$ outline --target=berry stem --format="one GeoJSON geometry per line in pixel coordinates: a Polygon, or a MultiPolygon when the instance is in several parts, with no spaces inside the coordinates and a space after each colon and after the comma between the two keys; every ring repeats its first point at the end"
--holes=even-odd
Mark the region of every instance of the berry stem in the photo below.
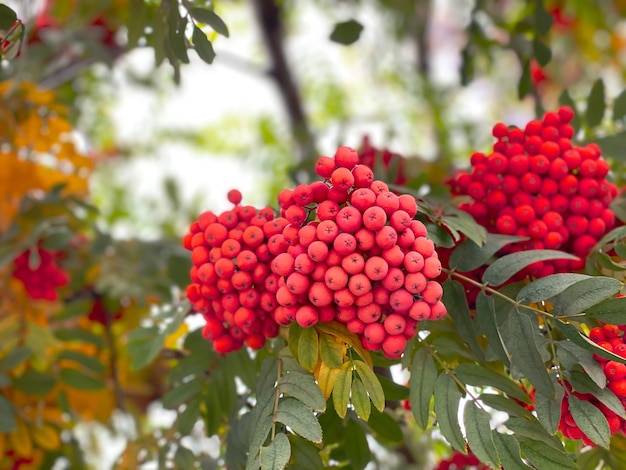
{"type": "MultiPolygon", "coordinates": [[[[280,396],[280,389],[277,384],[275,389],[274,404],[273,406],[272,419],[271,440],[273,441],[275,437],[276,433],[276,422],[275,418],[279,404],[280,396]]],[[[278,383],[282,375],[282,359],[279,354],[277,357],[277,373],[276,382],[278,383]]],[[[279,340],[282,342],[282,338],[279,340]]]]}

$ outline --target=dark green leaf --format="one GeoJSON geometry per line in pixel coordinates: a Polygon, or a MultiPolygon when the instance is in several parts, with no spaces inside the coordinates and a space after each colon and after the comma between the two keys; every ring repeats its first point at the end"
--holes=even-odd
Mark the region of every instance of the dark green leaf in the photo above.
{"type": "Polygon", "coordinates": [[[187,403],[184,410],[179,415],[176,423],[179,432],[184,436],[189,435],[197,421],[200,419],[200,409],[202,398],[199,394],[187,403]]]}
{"type": "Polygon", "coordinates": [[[127,16],[127,21],[126,25],[127,29],[127,47],[131,48],[137,45],[140,38],[144,36],[144,29],[147,22],[146,13],[146,4],[144,0],[130,0],[129,7],[129,13],[127,16]]]}
{"type": "Polygon", "coordinates": [[[165,336],[159,333],[158,328],[154,327],[148,328],[139,328],[132,331],[129,336],[128,353],[131,358],[130,366],[132,370],[139,370],[151,363],[158,355],[162,349],[165,340],[165,336]]]}
{"type": "Polygon", "coordinates": [[[205,380],[202,376],[197,376],[187,382],[182,383],[174,387],[164,394],[162,399],[163,407],[167,409],[175,409],[188,400],[199,394],[205,380]]]}
{"type": "Polygon", "coordinates": [[[220,16],[218,16],[213,10],[206,8],[194,7],[189,10],[189,12],[193,18],[200,22],[208,25],[218,33],[226,37],[229,37],[229,32],[228,28],[220,16]]]}
{"type": "Polygon", "coordinates": [[[45,238],[42,243],[42,248],[49,250],[57,251],[67,246],[75,237],[73,233],[68,230],[64,230],[60,231],[57,231],[47,234],[45,238]]]}
{"type": "Polygon", "coordinates": [[[511,357],[511,366],[522,372],[536,389],[538,393],[551,397],[555,394],[554,386],[548,374],[547,370],[540,353],[535,344],[534,336],[535,331],[529,317],[519,311],[510,315],[501,330],[502,335],[511,357]]]}
{"type": "Polygon", "coordinates": [[[585,316],[608,323],[615,324],[626,324],[626,298],[622,297],[620,298],[612,298],[591,307],[587,309],[585,316]]]}
{"type": "Polygon", "coordinates": [[[608,387],[604,388],[598,387],[596,383],[591,380],[588,375],[578,370],[574,370],[569,373],[569,381],[575,391],[582,393],[588,393],[592,394],[604,405],[619,416],[626,419],[626,411],[620,400],[608,387]]]}
{"type": "Polygon", "coordinates": [[[278,387],[281,392],[299,400],[312,409],[318,411],[324,411],[326,408],[326,402],[322,393],[313,376],[309,374],[294,372],[283,374],[278,382],[278,387]]]}
{"type": "Polygon", "coordinates": [[[70,350],[64,350],[59,353],[58,359],[71,361],[81,365],[86,368],[97,374],[102,374],[107,370],[100,360],[95,357],[87,355],[78,351],[70,350]]]}
{"type": "Polygon", "coordinates": [[[553,21],[552,16],[545,8],[542,0],[534,0],[534,13],[533,18],[536,30],[539,35],[546,35],[550,30],[553,21]]]}
{"type": "MultiPolygon", "coordinates": [[[[510,364],[510,359],[498,327],[498,322],[496,316],[496,310],[493,297],[487,295],[483,292],[479,292],[476,301],[475,315],[473,322],[477,333],[485,336],[488,342],[485,355],[488,360],[499,360],[508,367],[510,364]]],[[[505,310],[501,309],[500,314],[505,313],[505,310]]],[[[512,306],[508,306],[508,311],[511,311],[512,306]]]]}
{"type": "Polygon", "coordinates": [[[558,450],[542,442],[532,439],[522,438],[518,440],[521,450],[530,462],[538,469],[567,469],[576,470],[577,466],[562,450],[558,450]]]}
{"type": "Polygon", "coordinates": [[[61,368],[59,375],[62,381],[68,385],[79,390],[92,391],[104,389],[106,385],[104,381],[100,378],[95,377],[86,374],[77,369],[71,368],[61,368]]]}
{"type": "Polygon", "coordinates": [[[344,22],[336,23],[333,30],[330,35],[330,40],[337,43],[345,45],[350,45],[358,40],[363,29],[363,26],[355,20],[349,20],[344,22]]]}
{"type": "Polygon", "coordinates": [[[601,276],[595,276],[590,278],[579,281],[568,287],[562,292],[550,300],[553,305],[554,314],[567,316],[582,312],[604,300],[617,294],[624,285],[618,280],[613,278],[601,276]]]}
{"type": "Polygon", "coordinates": [[[517,384],[504,375],[490,370],[479,364],[467,363],[461,363],[456,367],[455,372],[459,379],[468,385],[479,386],[489,386],[500,390],[504,392],[508,395],[524,402],[530,403],[529,397],[517,384]]]}
{"type": "Polygon", "coordinates": [[[587,107],[585,113],[585,120],[587,125],[591,128],[598,126],[601,122],[605,111],[605,90],[603,80],[600,78],[595,81],[593,85],[587,100],[587,107]]]}
{"type": "Polygon", "coordinates": [[[488,267],[483,275],[483,281],[493,286],[499,286],[508,280],[518,272],[535,262],[556,259],[568,259],[577,260],[579,257],[557,250],[527,250],[506,255],[498,259],[488,267]]]}
{"type": "Polygon", "coordinates": [[[196,26],[194,26],[192,35],[192,39],[194,47],[200,58],[208,64],[212,64],[216,54],[215,53],[212,45],[202,30],[196,26]]]}
{"type": "MultiPolygon", "coordinates": [[[[476,223],[475,219],[466,212],[459,209],[453,206],[447,206],[440,218],[440,223],[450,231],[455,241],[461,240],[461,233],[478,245],[482,246],[486,243],[487,237],[487,232],[484,227],[476,223]]],[[[440,244],[436,243],[437,247],[440,244]]]]}
{"type": "Polygon", "coordinates": [[[44,395],[50,392],[54,387],[56,383],[56,379],[55,376],[49,373],[40,372],[32,369],[26,369],[20,376],[13,379],[13,387],[27,394],[33,394],[44,395]]]}
{"type": "Polygon", "coordinates": [[[580,364],[593,382],[600,388],[606,387],[606,376],[601,365],[600,365],[591,352],[567,340],[557,341],[557,357],[567,370],[573,370],[576,364],[580,364]]]}
{"type": "Polygon", "coordinates": [[[322,443],[322,429],[313,411],[301,402],[295,399],[289,398],[285,398],[280,401],[274,419],[275,421],[280,422],[289,427],[292,431],[311,442],[318,443],[322,443]]]}
{"type": "Polygon", "coordinates": [[[337,374],[334,387],[332,393],[334,408],[339,417],[344,418],[346,414],[350,398],[350,393],[352,381],[352,371],[350,362],[345,362],[337,374]]]}
{"type": "Polygon", "coordinates": [[[549,434],[541,424],[532,416],[528,417],[512,417],[504,424],[513,432],[519,443],[523,439],[537,440],[551,447],[561,453],[563,452],[563,445],[559,438],[556,436],[549,434]]]}
{"type": "Polygon", "coordinates": [[[365,362],[358,360],[354,360],[353,363],[357,373],[361,379],[375,408],[382,412],[385,407],[385,397],[383,389],[376,375],[370,367],[365,362]]]}
{"type": "Polygon", "coordinates": [[[0,30],[9,31],[14,23],[14,22],[18,20],[17,15],[11,8],[4,4],[0,4],[0,30]]]}
{"type": "Polygon", "coordinates": [[[396,443],[402,443],[404,439],[403,433],[397,420],[386,411],[380,412],[374,409],[373,409],[368,421],[368,425],[376,439],[382,442],[396,443]]]}
{"type": "Polygon", "coordinates": [[[436,379],[434,394],[434,408],[438,424],[442,434],[453,448],[465,453],[465,441],[462,434],[458,419],[458,413],[460,400],[462,395],[453,379],[444,372],[436,379]]]}
{"type": "Polygon", "coordinates": [[[518,86],[518,99],[522,100],[525,96],[531,93],[533,89],[533,83],[531,79],[530,68],[530,64],[528,60],[523,62],[522,70],[522,74],[519,81],[518,86]]]}
{"type": "Polygon", "coordinates": [[[367,393],[367,391],[363,383],[359,377],[354,377],[352,383],[351,396],[351,400],[354,410],[358,417],[367,422],[371,413],[371,402],[367,393]]]}
{"type": "Polygon", "coordinates": [[[626,131],[622,131],[614,134],[603,137],[599,137],[593,140],[600,146],[604,158],[611,157],[622,163],[626,160],[626,131]]]}
{"type": "Polygon", "coordinates": [[[462,284],[457,281],[453,281],[449,278],[443,283],[443,297],[442,301],[446,305],[448,313],[453,320],[457,328],[458,333],[469,346],[476,357],[480,360],[484,360],[484,354],[478,342],[476,333],[474,329],[470,313],[465,294],[465,290],[462,284]]]}
{"type": "Polygon", "coordinates": [[[269,445],[260,449],[260,461],[262,470],[281,470],[285,468],[291,457],[291,446],[286,434],[278,433],[269,445]]]}
{"type": "Polygon", "coordinates": [[[626,114],[626,89],[623,89],[614,101],[613,104],[613,111],[612,118],[614,122],[622,120],[626,114]]]}
{"type": "Polygon", "coordinates": [[[344,446],[347,457],[353,469],[358,470],[364,469],[371,460],[371,454],[364,430],[355,420],[349,419],[346,424],[344,434],[344,446]]]}
{"type": "Polygon", "coordinates": [[[72,342],[70,341],[84,342],[92,344],[98,348],[102,348],[104,345],[103,339],[99,336],[85,329],[79,328],[69,328],[67,329],[60,329],[55,331],[55,335],[58,340],[65,342],[72,342]]]}
{"type": "Polygon", "coordinates": [[[407,386],[399,384],[395,382],[391,379],[382,375],[377,375],[377,377],[380,382],[383,389],[386,400],[395,401],[405,400],[409,398],[409,389],[407,386]]]}
{"type": "Polygon", "coordinates": [[[529,411],[507,397],[499,394],[483,393],[477,398],[487,406],[494,409],[506,412],[509,416],[523,417],[527,417],[531,416],[529,411]]]}
{"type": "Polygon", "coordinates": [[[578,329],[571,324],[559,321],[555,323],[557,327],[566,337],[579,346],[596,354],[607,359],[623,363],[626,363],[626,359],[619,356],[602,348],[592,341],[586,336],[581,333],[578,329]]]}
{"type": "Polygon", "coordinates": [[[533,42],[533,53],[537,61],[540,66],[546,66],[550,62],[552,55],[551,51],[548,45],[536,37],[533,42]]]}
{"type": "Polygon", "coordinates": [[[323,470],[323,463],[320,456],[318,448],[312,443],[294,434],[290,434],[288,437],[291,444],[292,461],[295,469],[296,468],[303,470],[323,470]]]}
{"type": "Polygon", "coordinates": [[[486,237],[486,241],[484,245],[479,245],[472,240],[466,240],[453,250],[450,259],[450,267],[462,272],[469,272],[483,265],[496,253],[505,246],[516,242],[528,240],[528,237],[521,237],[509,235],[495,234],[489,233],[486,237]]]}
{"type": "Polygon", "coordinates": [[[74,318],[80,316],[86,316],[91,310],[94,304],[93,299],[85,299],[77,298],[64,303],[63,308],[59,313],[55,315],[54,320],[64,320],[70,318],[74,318]]]}
{"type": "Polygon", "coordinates": [[[517,301],[523,302],[529,304],[547,300],[562,292],[568,287],[582,280],[591,278],[592,277],[584,274],[570,273],[559,273],[537,279],[523,287],[519,292],[517,296],[517,301]]]}
{"type": "Polygon", "coordinates": [[[169,18],[168,16],[169,33],[168,38],[171,49],[175,55],[175,57],[183,63],[189,63],[185,33],[185,29],[187,24],[187,19],[179,17],[178,9],[170,9],[169,18]]]}
{"type": "Polygon", "coordinates": [[[480,408],[472,401],[468,401],[465,405],[464,412],[464,421],[468,444],[473,453],[477,456],[480,461],[486,463],[491,463],[495,468],[501,464],[493,440],[490,425],[490,416],[487,412],[480,408]]]}
{"type": "Polygon", "coordinates": [[[495,431],[492,435],[495,446],[503,468],[510,470],[514,470],[521,469],[519,470],[529,469],[531,468],[524,464],[521,458],[519,445],[516,439],[512,435],[502,434],[495,431]]]}
{"type": "Polygon", "coordinates": [[[176,466],[177,470],[183,470],[193,468],[197,459],[194,453],[188,448],[179,444],[174,455],[174,463],[176,466]]]}
{"type": "Polygon", "coordinates": [[[411,410],[417,425],[422,429],[427,429],[429,418],[429,412],[430,402],[434,392],[437,375],[437,370],[433,359],[426,348],[421,348],[416,352],[411,365],[409,384],[411,410]]]}
{"type": "Polygon", "coordinates": [[[561,405],[563,398],[564,392],[561,386],[556,383],[556,379],[553,374],[549,374],[553,381],[554,387],[556,392],[554,396],[547,396],[543,394],[536,394],[535,399],[535,406],[538,420],[550,434],[554,434],[556,431],[561,418],[561,405]]]}
{"type": "Polygon", "coordinates": [[[313,328],[304,328],[301,333],[298,343],[298,361],[303,368],[311,373],[316,368],[319,356],[319,339],[317,331],[313,328]]]}
{"type": "Polygon", "coordinates": [[[19,346],[10,350],[7,355],[0,360],[0,371],[5,372],[10,370],[18,366],[31,357],[32,353],[31,349],[27,347],[23,346],[19,346]]]}
{"type": "Polygon", "coordinates": [[[15,412],[12,405],[10,401],[0,394],[0,432],[5,433],[11,432],[17,425],[15,418],[15,412]]]}
{"type": "Polygon", "coordinates": [[[595,406],[592,403],[578,399],[575,395],[569,395],[569,409],[575,422],[584,434],[595,443],[603,447],[608,449],[610,444],[610,430],[608,422],[605,415],[595,406]]]}

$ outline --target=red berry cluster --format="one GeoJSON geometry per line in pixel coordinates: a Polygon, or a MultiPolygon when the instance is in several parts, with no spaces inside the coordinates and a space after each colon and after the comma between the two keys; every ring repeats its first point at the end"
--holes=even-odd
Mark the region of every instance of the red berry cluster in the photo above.
{"type": "Polygon", "coordinates": [[[378,149],[371,145],[368,136],[364,136],[361,145],[359,152],[359,163],[375,169],[380,164],[388,171],[395,167],[395,175],[388,175],[394,178],[391,182],[397,185],[402,185],[406,184],[408,180],[405,169],[405,157],[392,152],[387,149],[378,149]]]}
{"type": "Polygon", "coordinates": [[[532,249],[557,249],[578,255],[580,260],[558,260],[534,263],[525,273],[541,278],[553,273],[575,271],[584,267],[584,259],[597,241],[615,225],[615,215],[608,206],[617,194],[617,186],[606,180],[610,165],[601,157],[601,150],[595,143],[577,147],[571,141],[574,131],[570,123],[574,115],[571,108],[564,106],[556,112],[546,112],[541,120],[536,119],[528,122],[523,130],[498,123],[493,127],[493,135],[497,140],[490,154],[474,153],[471,158],[472,172],[461,171],[449,180],[454,195],[469,197],[470,201],[462,203],[460,207],[469,213],[490,232],[528,237],[530,241],[520,242],[507,246],[503,253],[532,249]]]}
{"type": "Polygon", "coordinates": [[[258,210],[251,206],[241,205],[242,195],[238,190],[231,190],[228,194],[228,199],[235,207],[218,215],[210,211],[203,212],[197,220],[191,224],[189,232],[184,238],[183,245],[190,251],[193,264],[190,274],[192,283],[187,287],[187,296],[196,311],[202,313],[206,320],[203,330],[204,337],[211,342],[217,352],[223,354],[240,349],[244,344],[254,349],[263,348],[266,338],[276,337],[280,328],[274,319],[278,276],[271,276],[269,265],[278,248],[271,241],[273,236],[280,234],[288,222],[282,218],[275,218],[274,212],[269,208],[258,210]]]}
{"type": "Polygon", "coordinates": [[[45,300],[54,301],[58,299],[58,294],[57,289],[68,284],[69,280],[68,273],[58,266],[57,263],[62,253],[49,251],[36,247],[38,262],[36,266],[32,266],[30,261],[32,255],[30,249],[22,253],[15,259],[14,264],[13,277],[22,282],[29,297],[35,300],[45,300]]]}
{"type": "Polygon", "coordinates": [[[467,469],[480,470],[488,470],[490,467],[481,463],[479,459],[470,451],[466,454],[458,451],[454,451],[451,456],[446,459],[441,460],[433,470],[463,470],[467,469]]]}
{"type": "MultiPolygon", "coordinates": [[[[603,348],[620,356],[626,358],[626,325],[604,324],[600,327],[593,328],[590,332],[589,338],[603,348]]],[[[607,381],[607,386],[621,401],[626,409],[626,364],[606,359],[594,354],[595,359],[602,365],[607,381]]],[[[587,445],[595,445],[578,427],[569,411],[568,395],[566,394],[561,406],[562,411],[559,429],[565,437],[572,439],[581,439],[587,445]]],[[[626,421],[604,405],[592,395],[575,392],[569,393],[596,406],[607,418],[611,434],[619,432],[626,432],[626,421]]],[[[566,383],[567,388],[572,388],[566,383]]]]}
{"type": "Polygon", "coordinates": [[[428,237],[424,224],[414,219],[418,209],[414,196],[393,194],[384,182],[375,179],[369,166],[358,164],[359,158],[356,151],[348,147],[340,147],[333,158],[324,156],[317,160],[315,170],[323,180],[281,191],[279,198],[281,213],[289,223],[281,233],[268,240],[286,247],[286,251],[275,258],[271,265],[272,272],[280,276],[276,299],[280,305],[274,317],[279,324],[287,324],[295,319],[302,327],[309,327],[320,321],[325,322],[335,320],[345,324],[349,330],[359,336],[364,347],[369,350],[382,350],[388,358],[399,358],[403,353],[407,340],[415,336],[419,320],[436,320],[446,315],[446,309],[441,301],[442,287],[435,279],[441,274],[441,266],[433,243],[428,237]]]}

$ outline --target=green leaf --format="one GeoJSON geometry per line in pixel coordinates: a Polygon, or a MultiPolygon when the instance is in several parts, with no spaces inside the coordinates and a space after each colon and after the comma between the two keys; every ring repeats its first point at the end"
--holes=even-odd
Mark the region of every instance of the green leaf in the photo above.
{"type": "Polygon", "coordinates": [[[197,376],[190,380],[182,383],[172,388],[163,395],[162,400],[163,407],[167,409],[175,409],[182,404],[200,393],[205,380],[203,376],[197,376]]]}
{"type": "Polygon", "coordinates": [[[55,376],[49,373],[40,372],[32,369],[26,369],[20,376],[13,379],[13,387],[27,394],[33,394],[44,395],[49,393],[53,389],[56,384],[56,380],[55,376]]]}
{"type": "Polygon", "coordinates": [[[610,431],[608,422],[605,415],[595,406],[592,403],[578,399],[575,395],[569,395],[569,409],[575,422],[584,434],[595,443],[603,447],[608,449],[610,444],[610,431]]]}
{"type": "Polygon", "coordinates": [[[604,115],[605,109],[605,88],[602,78],[595,80],[587,100],[587,107],[585,113],[585,121],[590,128],[594,128],[600,124],[604,115]]]}
{"type": "Polygon", "coordinates": [[[623,89],[614,101],[613,104],[613,111],[612,118],[614,122],[622,120],[626,114],[626,89],[623,89]]]}
{"type": "Polygon", "coordinates": [[[472,401],[468,401],[465,405],[464,412],[464,421],[468,444],[473,453],[476,455],[481,462],[490,463],[496,467],[500,465],[500,461],[492,437],[492,431],[490,427],[490,415],[485,411],[480,408],[472,401]]]}
{"type": "Polygon", "coordinates": [[[491,360],[495,359],[499,360],[508,367],[510,364],[510,359],[498,327],[495,304],[493,297],[487,295],[483,292],[479,292],[476,300],[475,315],[473,322],[476,332],[485,336],[488,342],[485,354],[487,360],[491,360]]]}
{"type": "Polygon", "coordinates": [[[82,299],[79,298],[63,303],[63,309],[57,314],[54,317],[55,320],[63,320],[80,316],[86,316],[91,310],[94,303],[93,299],[82,299]]]}
{"type": "Polygon", "coordinates": [[[491,408],[506,412],[509,416],[526,417],[530,417],[530,411],[524,408],[507,397],[499,394],[483,393],[478,397],[480,401],[491,408]]]}
{"type": "Polygon", "coordinates": [[[342,367],[344,355],[344,343],[337,340],[335,336],[324,334],[320,334],[320,356],[322,361],[330,368],[337,368],[342,367]]]}
{"type": "Polygon", "coordinates": [[[349,419],[346,424],[344,434],[344,447],[348,461],[350,462],[352,468],[356,470],[363,470],[371,460],[371,454],[364,430],[355,420],[349,419]]]}
{"type": "Polygon", "coordinates": [[[434,408],[437,421],[442,434],[451,445],[455,449],[465,453],[465,441],[462,434],[458,419],[459,404],[462,395],[453,379],[445,373],[441,373],[435,382],[434,399],[434,408]]]}
{"type": "Polygon", "coordinates": [[[18,20],[16,12],[4,4],[0,4],[0,30],[9,31],[14,23],[14,22],[18,20]]]}
{"type": "Polygon", "coordinates": [[[69,342],[73,341],[82,342],[88,343],[100,348],[104,347],[104,343],[103,339],[99,336],[85,329],[79,328],[68,328],[66,329],[60,329],[55,331],[55,335],[58,340],[65,342],[69,342]]]}
{"type": "Polygon", "coordinates": [[[102,374],[107,370],[100,360],[95,357],[87,355],[78,351],[72,350],[62,350],[58,356],[58,360],[66,360],[74,362],[79,364],[97,374],[102,374]]]}
{"type": "Polygon", "coordinates": [[[127,16],[127,21],[126,25],[127,31],[127,47],[132,48],[137,45],[140,39],[144,36],[144,32],[147,20],[146,14],[147,12],[146,4],[144,0],[131,0],[129,3],[129,12],[127,16]]]}
{"type": "Polygon", "coordinates": [[[104,389],[106,385],[102,379],[88,375],[77,369],[71,368],[62,368],[59,373],[60,379],[68,385],[79,390],[92,391],[104,389]]]}
{"type": "Polygon", "coordinates": [[[337,43],[345,45],[350,45],[356,42],[359,38],[364,27],[354,19],[343,22],[336,23],[333,30],[330,35],[330,40],[337,43]]]}
{"type": "Polygon", "coordinates": [[[323,470],[323,463],[317,447],[310,442],[294,434],[290,434],[288,438],[291,444],[291,448],[292,460],[294,467],[303,470],[323,470]]]}
{"type": "Polygon", "coordinates": [[[371,413],[371,402],[367,393],[367,391],[363,383],[359,377],[353,378],[351,393],[351,402],[354,408],[355,414],[365,421],[368,421],[371,413]]]}
{"type": "Polygon", "coordinates": [[[183,63],[189,63],[185,33],[185,29],[187,24],[187,18],[181,18],[177,9],[171,9],[168,17],[169,35],[168,33],[169,44],[176,58],[183,63]]]}
{"type": "Polygon", "coordinates": [[[537,279],[523,287],[518,294],[516,300],[528,304],[535,303],[547,300],[562,292],[570,286],[582,280],[591,278],[592,277],[584,274],[570,273],[559,273],[537,279]]]}
{"type": "Polygon", "coordinates": [[[489,386],[500,390],[504,392],[508,395],[524,402],[530,403],[529,397],[517,384],[504,375],[490,370],[479,364],[467,363],[461,363],[456,367],[455,372],[459,379],[468,385],[479,386],[489,386]]]}
{"type": "Polygon", "coordinates": [[[194,25],[192,36],[193,45],[200,58],[205,62],[211,65],[216,55],[214,51],[213,46],[204,33],[201,29],[194,25]]]}
{"type": "Polygon", "coordinates": [[[523,463],[520,453],[520,447],[516,439],[512,435],[502,434],[498,432],[494,432],[492,435],[495,446],[503,468],[510,470],[518,470],[530,469],[530,467],[523,463]]]}
{"type": "Polygon", "coordinates": [[[194,7],[188,10],[193,18],[200,22],[208,25],[218,33],[225,37],[229,37],[229,32],[228,28],[220,16],[217,15],[214,11],[210,9],[197,7],[194,7]]]}
{"type": "Polygon", "coordinates": [[[584,335],[575,327],[569,323],[565,323],[561,321],[554,322],[558,329],[569,339],[577,345],[589,351],[607,359],[623,363],[626,363],[626,359],[604,349],[599,346],[585,335],[584,335]]]}
{"type": "Polygon", "coordinates": [[[352,372],[351,363],[348,361],[342,365],[337,374],[334,387],[332,392],[334,408],[339,417],[344,418],[346,415],[347,409],[350,399],[350,394],[352,382],[352,372]]]}
{"type": "Polygon", "coordinates": [[[313,328],[304,328],[301,333],[298,343],[298,360],[301,366],[306,370],[310,372],[314,371],[317,365],[319,356],[319,339],[317,331],[313,328]]]}
{"type": "Polygon", "coordinates": [[[278,387],[281,392],[299,400],[312,409],[316,411],[324,411],[326,408],[326,402],[320,389],[312,375],[296,372],[291,372],[282,375],[278,383],[278,387]]]}
{"type": "Polygon", "coordinates": [[[484,354],[477,340],[477,334],[474,328],[463,285],[459,281],[454,281],[449,278],[443,283],[443,297],[442,301],[446,305],[448,313],[455,323],[458,333],[461,337],[469,346],[472,351],[477,358],[482,361],[485,359],[484,354]]]}
{"type": "Polygon", "coordinates": [[[0,432],[7,433],[11,431],[16,428],[17,424],[15,418],[15,412],[13,406],[10,401],[0,394],[0,432]]]}
{"type": "Polygon", "coordinates": [[[557,357],[567,370],[573,370],[576,364],[580,364],[591,380],[600,388],[606,387],[606,376],[602,368],[591,352],[567,340],[557,341],[557,357]]]}
{"type": "Polygon", "coordinates": [[[130,366],[132,370],[139,370],[151,363],[155,359],[162,349],[165,338],[165,336],[159,333],[159,329],[155,326],[146,328],[140,327],[130,332],[128,343],[128,353],[131,358],[130,366]]]}
{"type": "Polygon", "coordinates": [[[579,257],[557,250],[529,250],[514,253],[503,256],[492,263],[486,270],[483,275],[483,281],[493,286],[498,286],[507,281],[518,272],[533,263],[539,261],[558,259],[566,259],[577,260],[579,257]]]}
{"type": "Polygon", "coordinates": [[[429,417],[429,410],[430,402],[434,392],[437,375],[437,370],[433,359],[426,348],[421,348],[416,352],[411,365],[409,383],[409,401],[411,405],[411,410],[417,424],[421,429],[425,430],[428,425],[429,417]]]}
{"type": "Polygon", "coordinates": [[[582,393],[588,393],[592,394],[604,405],[619,416],[626,419],[626,411],[621,401],[608,387],[604,388],[598,387],[596,383],[591,380],[587,374],[577,370],[572,370],[569,375],[569,381],[575,391],[582,393]]]}
{"type": "MultiPolygon", "coordinates": [[[[466,212],[461,210],[454,206],[445,206],[444,211],[439,220],[443,227],[436,224],[432,228],[427,224],[429,232],[429,238],[432,229],[436,228],[437,232],[440,230],[439,238],[446,237],[450,240],[450,246],[454,246],[454,241],[460,240],[462,234],[479,246],[483,246],[487,240],[487,232],[485,228],[476,223],[475,219],[466,212]],[[450,239],[450,235],[448,235],[448,231],[451,233],[454,240],[450,239]]],[[[438,246],[444,246],[444,243],[434,243],[438,246]]]]}
{"type": "Polygon", "coordinates": [[[262,470],[281,470],[285,468],[291,457],[291,446],[286,434],[278,433],[267,447],[261,447],[260,452],[260,461],[262,470]]]}
{"type": "Polygon", "coordinates": [[[626,151],[625,147],[626,139],[626,131],[622,131],[603,137],[599,137],[594,140],[601,148],[604,158],[610,157],[615,159],[622,164],[626,159],[626,151]]]}
{"type": "Polygon", "coordinates": [[[382,412],[385,407],[385,397],[383,389],[376,375],[365,362],[358,360],[354,360],[353,362],[358,375],[360,377],[375,408],[382,412]]]}
{"type": "Polygon", "coordinates": [[[511,314],[501,329],[501,332],[508,349],[511,359],[511,365],[522,373],[532,384],[536,389],[538,393],[543,394],[549,397],[554,396],[555,392],[553,383],[549,376],[545,365],[535,343],[534,338],[535,331],[529,317],[521,312],[517,311],[511,314]]]}
{"type": "Polygon", "coordinates": [[[381,443],[388,442],[392,444],[402,443],[404,440],[403,432],[396,418],[386,411],[380,412],[374,409],[373,409],[371,414],[367,423],[375,438],[381,443]]]}
{"type": "Polygon", "coordinates": [[[280,422],[289,427],[292,431],[311,442],[318,443],[322,443],[322,429],[312,410],[301,402],[295,399],[289,398],[283,398],[279,404],[273,420],[280,422]]]}
{"type": "Polygon", "coordinates": [[[608,323],[615,324],[626,324],[626,298],[612,298],[591,307],[586,310],[585,316],[591,318],[608,323]]]}
{"type": "Polygon", "coordinates": [[[0,361],[0,372],[6,372],[16,367],[21,364],[32,356],[32,352],[30,348],[23,346],[19,346],[10,350],[0,361]]]}
{"type": "Polygon", "coordinates": [[[195,463],[197,459],[193,451],[186,447],[179,444],[174,455],[174,463],[179,470],[194,468],[195,463]]]}
{"type": "Polygon", "coordinates": [[[576,464],[561,450],[560,451],[542,442],[532,439],[522,438],[518,440],[521,450],[530,462],[538,469],[566,469],[577,470],[576,464]]]}
{"type": "Polygon", "coordinates": [[[604,300],[620,292],[623,285],[619,280],[613,278],[601,276],[594,276],[590,278],[581,280],[568,287],[562,292],[550,300],[553,305],[554,314],[567,316],[582,312],[604,300]]]}
{"type": "Polygon", "coordinates": [[[186,404],[185,408],[178,416],[176,424],[179,432],[184,436],[189,435],[196,423],[200,418],[200,408],[202,400],[202,396],[197,395],[186,404]]]}
{"type": "Polygon", "coordinates": [[[472,240],[466,240],[453,250],[450,259],[450,267],[462,272],[469,272],[483,265],[496,253],[505,246],[516,242],[528,240],[528,237],[522,237],[507,235],[487,233],[487,239],[484,245],[479,245],[472,240]]]}
{"type": "Polygon", "coordinates": [[[391,379],[382,375],[376,374],[379,381],[383,389],[385,398],[387,400],[394,401],[398,401],[405,400],[409,398],[409,388],[406,386],[395,382],[391,379]]]}
{"type": "Polygon", "coordinates": [[[553,22],[552,15],[544,8],[542,0],[534,0],[534,11],[533,18],[536,30],[539,35],[545,35],[549,32],[553,22]]]}
{"type": "Polygon", "coordinates": [[[519,442],[523,439],[529,438],[528,439],[541,441],[543,443],[562,453],[563,451],[563,445],[559,438],[556,436],[549,434],[541,424],[532,416],[528,417],[512,417],[505,423],[506,427],[512,431],[519,442]]]}
{"type": "Polygon", "coordinates": [[[536,37],[533,42],[533,54],[537,61],[540,66],[545,66],[551,61],[552,55],[551,51],[548,45],[536,37]]]}
{"type": "Polygon", "coordinates": [[[535,399],[535,407],[537,414],[537,418],[544,427],[550,434],[554,434],[556,431],[561,418],[561,405],[563,398],[564,392],[561,386],[556,383],[556,378],[551,374],[550,376],[553,380],[556,392],[554,396],[547,396],[543,394],[536,394],[535,399]]]}
{"type": "Polygon", "coordinates": [[[527,60],[525,60],[522,67],[522,74],[518,83],[518,99],[522,100],[526,96],[532,92],[533,88],[533,83],[531,78],[530,69],[530,62],[527,60]]]}

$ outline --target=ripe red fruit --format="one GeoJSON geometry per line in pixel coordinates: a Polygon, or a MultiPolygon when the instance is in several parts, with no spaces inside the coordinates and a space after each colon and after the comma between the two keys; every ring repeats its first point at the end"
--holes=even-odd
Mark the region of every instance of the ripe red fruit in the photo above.
{"type": "Polygon", "coordinates": [[[350,170],[355,167],[359,160],[359,156],[355,149],[345,146],[339,147],[334,156],[335,163],[337,167],[342,167],[346,168],[350,170]]]}
{"type": "Polygon", "coordinates": [[[227,200],[232,203],[232,204],[237,205],[242,201],[242,194],[239,190],[235,189],[231,189],[227,194],[227,200]]]}

